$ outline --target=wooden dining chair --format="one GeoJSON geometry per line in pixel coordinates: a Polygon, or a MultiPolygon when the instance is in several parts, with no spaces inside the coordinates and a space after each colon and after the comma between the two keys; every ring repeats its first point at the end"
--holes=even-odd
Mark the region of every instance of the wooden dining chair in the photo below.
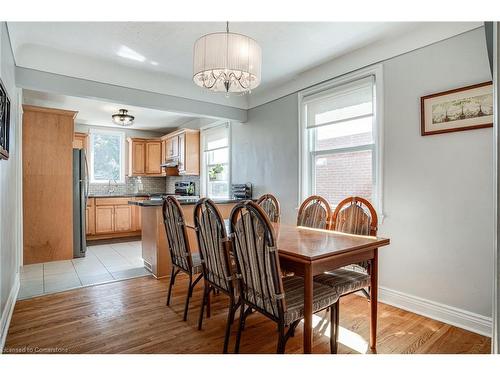
{"type": "MultiPolygon", "coordinates": [[[[237,204],[230,214],[231,230],[231,236],[233,244],[233,254],[235,258],[240,291],[241,308],[239,327],[234,351],[238,353],[242,333],[248,309],[252,309],[262,314],[277,323],[279,336],[277,348],[277,353],[284,353],[286,344],[300,321],[304,316],[304,279],[298,276],[282,277],[273,227],[264,210],[251,200],[237,204]]],[[[318,283],[313,283],[313,314],[334,305],[339,297],[334,290],[318,283]]],[[[331,338],[336,337],[335,331],[338,327],[331,325],[331,338]]]]}
{"type": "Polygon", "coordinates": [[[261,207],[268,216],[269,220],[272,222],[280,222],[280,206],[279,202],[275,196],[271,194],[264,194],[257,200],[257,204],[261,207]]]}
{"type": "Polygon", "coordinates": [[[297,222],[297,226],[301,226],[313,228],[324,229],[330,229],[331,211],[330,205],[326,199],[320,196],[314,195],[307,198],[301,205],[298,212],[297,222]]]}
{"type": "Polygon", "coordinates": [[[231,262],[230,249],[230,244],[222,216],[214,203],[210,199],[204,198],[198,201],[194,209],[194,219],[203,270],[204,286],[204,290],[201,309],[199,318],[198,329],[201,330],[202,326],[205,305],[207,305],[207,316],[209,316],[210,302],[210,293],[217,291],[224,293],[229,297],[230,303],[226,325],[224,342],[223,353],[227,353],[231,327],[234,317],[239,305],[235,291],[234,282],[234,274],[231,262]]]}
{"type": "MultiPolygon", "coordinates": [[[[333,214],[332,221],[332,229],[340,232],[359,235],[376,236],[378,220],[376,212],[374,208],[368,200],[360,197],[350,197],[341,201],[337,206],[333,214]]],[[[365,296],[369,299],[371,295],[366,290],[370,285],[370,264],[368,260],[367,262],[356,263],[351,269],[347,268],[342,268],[326,272],[315,277],[314,281],[330,287],[342,296],[359,291],[362,291],[365,296]]],[[[340,310],[338,301],[337,303],[336,314],[333,318],[337,321],[330,323],[338,326],[338,322],[340,310]]]]}
{"type": "Polygon", "coordinates": [[[189,306],[189,301],[195,286],[202,278],[202,270],[201,259],[198,253],[192,254],[188,240],[187,229],[188,225],[185,222],[183,212],[179,203],[176,198],[172,196],[168,196],[164,201],[162,211],[172,265],[166,304],[169,307],[172,289],[179,271],[185,273],[189,278],[188,291],[185,304],[183,319],[186,322],[189,306]],[[193,281],[193,279],[198,273],[198,275],[193,281]]]}

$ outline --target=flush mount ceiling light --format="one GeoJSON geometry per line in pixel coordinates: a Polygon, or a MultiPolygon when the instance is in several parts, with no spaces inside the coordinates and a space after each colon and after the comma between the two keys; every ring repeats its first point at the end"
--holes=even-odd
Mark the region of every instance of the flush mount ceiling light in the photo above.
{"type": "Polygon", "coordinates": [[[128,111],[124,109],[120,109],[117,113],[112,115],[112,119],[115,124],[123,126],[128,126],[132,125],[135,118],[134,116],[128,114],[128,111]]]}
{"type": "Polygon", "coordinates": [[[261,83],[261,71],[262,55],[261,48],[254,39],[244,35],[229,32],[229,24],[227,21],[226,26],[226,32],[220,32],[204,35],[195,42],[194,47],[193,70],[193,80],[196,85],[217,92],[225,92],[227,97],[230,93],[249,93],[261,83]]]}

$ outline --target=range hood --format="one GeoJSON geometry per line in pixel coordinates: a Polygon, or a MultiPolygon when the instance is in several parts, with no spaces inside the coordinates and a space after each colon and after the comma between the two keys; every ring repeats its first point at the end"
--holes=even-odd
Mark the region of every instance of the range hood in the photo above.
{"type": "Polygon", "coordinates": [[[178,167],[179,163],[179,161],[178,157],[174,157],[176,158],[170,158],[165,161],[166,162],[159,165],[162,167],[170,168],[173,167],[178,167]]]}

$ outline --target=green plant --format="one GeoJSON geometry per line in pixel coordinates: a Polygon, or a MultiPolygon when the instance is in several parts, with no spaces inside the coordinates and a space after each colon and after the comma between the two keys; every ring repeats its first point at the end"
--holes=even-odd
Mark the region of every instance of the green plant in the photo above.
{"type": "Polygon", "coordinates": [[[222,172],[223,172],[224,168],[221,164],[217,164],[209,169],[209,178],[212,180],[216,179],[217,175],[218,174],[222,172]]]}

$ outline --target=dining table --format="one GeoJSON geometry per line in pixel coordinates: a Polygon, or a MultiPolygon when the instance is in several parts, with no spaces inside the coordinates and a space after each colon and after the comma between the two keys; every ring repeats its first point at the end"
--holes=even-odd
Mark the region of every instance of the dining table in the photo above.
{"type": "Polygon", "coordinates": [[[369,343],[371,351],[376,352],[377,320],[378,285],[378,248],[389,245],[390,239],[370,236],[353,235],[330,230],[318,229],[277,223],[273,223],[280,263],[282,268],[304,278],[304,311],[303,334],[303,353],[312,353],[313,339],[313,280],[316,275],[342,267],[365,261],[371,261],[369,270],[371,282],[369,290],[370,312],[370,334],[369,343]]]}

